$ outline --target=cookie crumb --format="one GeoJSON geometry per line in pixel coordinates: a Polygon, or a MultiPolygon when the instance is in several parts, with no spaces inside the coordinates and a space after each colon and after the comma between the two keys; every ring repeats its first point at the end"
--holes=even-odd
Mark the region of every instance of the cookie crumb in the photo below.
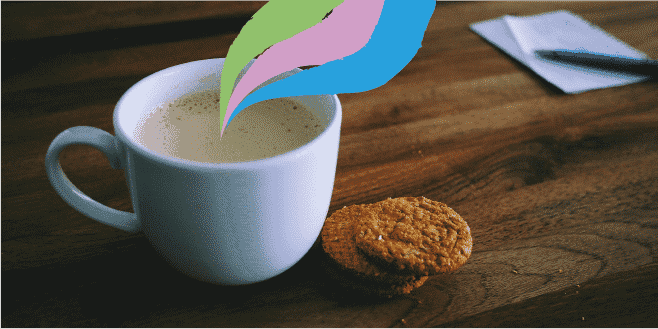
{"type": "Polygon", "coordinates": [[[582,321],[584,321],[584,317],[582,317],[582,321]]]}
{"type": "Polygon", "coordinates": [[[559,268],[558,273],[562,273],[562,269],[560,269],[559,268]]]}
{"type": "Polygon", "coordinates": [[[517,274],[519,274],[516,270],[512,270],[511,272],[517,274]]]}
{"type": "Polygon", "coordinates": [[[580,285],[576,285],[576,287],[580,288],[580,285]]]}
{"type": "Polygon", "coordinates": [[[405,319],[401,319],[401,323],[406,324],[406,320],[405,319]]]}

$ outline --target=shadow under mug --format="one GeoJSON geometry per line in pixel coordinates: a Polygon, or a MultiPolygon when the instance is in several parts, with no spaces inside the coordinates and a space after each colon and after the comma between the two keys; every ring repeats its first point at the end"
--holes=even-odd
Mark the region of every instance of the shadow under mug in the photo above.
{"type": "MultiPolygon", "coordinates": [[[[299,148],[277,156],[248,162],[228,163],[205,163],[185,160],[156,153],[136,142],[135,131],[140,120],[160,106],[187,94],[219,88],[224,58],[218,58],[187,63],[168,68],[148,76],[131,87],[120,99],[114,110],[113,123],[116,136],[94,127],[81,126],[68,129],[58,135],[50,145],[45,160],[47,175],[56,192],[70,205],[83,214],[99,222],[130,232],[143,232],[155,249],[176,269],[195,279],[216,284],[237,285],[262,281],[280,274],[295,264],[307,253],[318,237],[326,218],[333,189],[337,160],[342,110],[337,95],[321,95],[292,97],[329,123],[326,129],[316,138],[299,148]],[[134,213],[115,210],[92,200],[71,183],[61,169],[58,156],[64,148],[73,144],[83,144],[97,148],[107,156],[113,169],[124,169],[134,213]]],[[[259,87],[302,71],[295,69],[268,80],[259,87]]],[[[254,60],[241,71],[240,79],[254,60]]]]}

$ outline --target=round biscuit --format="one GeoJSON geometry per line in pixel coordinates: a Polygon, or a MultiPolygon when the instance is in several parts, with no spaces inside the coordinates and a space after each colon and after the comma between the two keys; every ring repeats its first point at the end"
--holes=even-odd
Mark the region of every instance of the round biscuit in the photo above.
{"type": "Polygon", "coordinates": [[[450,272],[455,270],[465,264],[471,253],[473,243],[469,226],[456,212],[445,204],[422,197],[407,197],[385,200],[372,205],[363,211],[361,215],[362,220],[358,225],[355,240],[356,246],[367,255],[399,270],[419,275],[431,275],[450,272]]]}
{"type": "Polygon", "coordinates": [[[373,264],[355,245],[355,228],[362,219],[362,214],[367,212],[369,205],[353,205],[336,211],[326,220],[321,234],[323,250],[331,259],[331,264],[327,264],[331,273],[341,275],[335,275],[339,281],[346,285],[361,291],[372,292],[379,295],[402,294],[408,293],[413,289],[419,287],[426,281],[428,277],[393,271],[373,264]]]}

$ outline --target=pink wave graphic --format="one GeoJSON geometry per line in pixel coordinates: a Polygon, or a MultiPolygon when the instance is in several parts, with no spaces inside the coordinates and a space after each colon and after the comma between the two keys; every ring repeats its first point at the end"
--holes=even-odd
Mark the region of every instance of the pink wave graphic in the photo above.
{"type": "Polygon", "coordinates": [[[300,66],[319,65],[354,54],[367,44],[378,22],[385,0],[346,0],[341,4],[334,8],[332,14],[324,20],[316,25],[274,45],[258,58],[242,78],[231,95],[224,120],[222,130],[224,130],[232,113],[243,99],[260,84],[277,75],[288,71],[300,66]]]}

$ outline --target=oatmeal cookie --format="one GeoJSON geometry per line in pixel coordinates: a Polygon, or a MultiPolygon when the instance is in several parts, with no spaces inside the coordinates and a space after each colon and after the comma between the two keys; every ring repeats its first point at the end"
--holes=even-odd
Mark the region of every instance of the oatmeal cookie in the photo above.
{"type": "Polygon", "coordinates": [[[373,204],[361,211],[355,234],[355,245],[359,250],[370,258],[376,259],[403,273],[426,276],[454,271],[465,263],[470,256],[473,243],[469,226],[456,212],[445,204],[427,199],[423,197],[407,197],[403,198],[389,199],[373,204]]]}
{"type": "Polygon", "coordinates": [[[332,214],[326,221],[321,234],[323,249],[330,258],[325,265],[325,269],[337,279],[341,285],[346,286],[365,292],[382,295],[407,294],[413,289],[421,286],[429,277],[407,273],[398,273],[372,263],[355,245],[355,229],[361,223],[362,215],[368,213],[368,208],[372,205],[354,205],[339,210],[332,214]]]}

